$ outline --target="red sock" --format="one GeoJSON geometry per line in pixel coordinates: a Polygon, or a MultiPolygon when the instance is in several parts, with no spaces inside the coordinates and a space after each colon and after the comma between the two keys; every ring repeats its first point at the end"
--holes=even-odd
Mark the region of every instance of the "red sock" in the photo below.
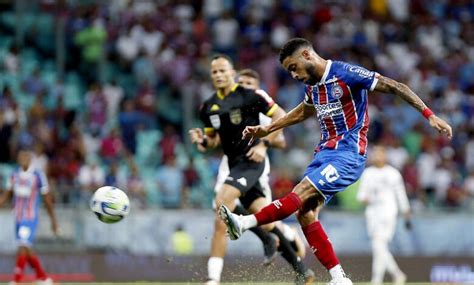
{"type": "Polygon", "coordinates": [[[315,221],[315,222],[309,225],[302,228],[304,234],[309,244],[311,249],[317,258],[326,269],[329,270],[340,263],[335,253],[331,243],[326,234],[322,226],[319,221],[315,221]]]}
{"type": "Polygon", "coordinates": [[[281,199],[274,201],[269,205],[263,208],[255,214],[256,219],[259,225],[267,224],[275,221],[283,219],[289,216],[293,213],[300,208],[302,203],[300,198],[298,197],[296,193],[292,192],[281,199]]]}
{"type": "Polygon", "coordinates": [[[47,278],[47,276],[42,266],[40,261],[36,255],[31,255],[28,257],[28,261],[32,268],[36,271],[36,275],[39,280],[43,280],[47,278]]]}
{"type": "Polygon", "coordinates": [[[19,283],[24,276],[24,271],[26,264],[27,260],[27,256],[25,255],[17,255],[15,268],[14,269],[14,281],[19,283]]]}

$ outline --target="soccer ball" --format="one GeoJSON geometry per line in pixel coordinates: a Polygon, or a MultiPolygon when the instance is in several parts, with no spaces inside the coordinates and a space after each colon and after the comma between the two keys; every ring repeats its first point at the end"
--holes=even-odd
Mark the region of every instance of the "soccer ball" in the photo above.
{"type": "Polygon", "coordinates": [[[90,205],[91,210],[94,212],[99,220],[105,223],[115,223],[121,221],[129,213],[130,207],[130,203],[127,195],[123,191],[118,188],[111,186],[103,186],[96,190],[91,200],[90,205]]]}

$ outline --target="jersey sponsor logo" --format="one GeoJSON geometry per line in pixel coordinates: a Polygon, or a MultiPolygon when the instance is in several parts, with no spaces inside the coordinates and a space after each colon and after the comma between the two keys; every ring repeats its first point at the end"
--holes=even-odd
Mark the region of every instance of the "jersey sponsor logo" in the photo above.
{"type": "Polygon", "coordinates": [[[221,108],[216,104],[213,104],[210,109],[210,111],[215,112],[213,111],[217,111],[221,108]]]}
{"type": "Polygon", "coordinates": [[[341,102],[333,102],[335,103],[331,103],[320,105],[316,105],[316,110],[319,118],[324,118],[342,114],[343,112],[342,106],[341,102]]]}
{"type": "Polygon", "coordinates": [[[356,66],[350,66],[349,69],[350,72],[356,73],[360,76],[363,77],[368,78],[372,77],[374,73],[373,71],[369,71],[363,68],[356,66]]]}
{"type": "Polygon", "coordinates": [[[210,118],[210,121],[214,129],[219,129],[221,125],[221,123],[219,115],[215,114],[216,115],[212,115],[208,118],[210,118]]]}
{"type": "Polygon", "coordinates": [[[334,85],[333,83],[332,92],[331,90],[332,96],[336,99],[338,99],[342,97],[344,92],[343,91],[342,87],[340,86],[336,83],[334,85]]]}
{"type": "Polygon", "coordinates": [[[244,177],[240,177],[242,178],[237,179],[237,182],[245,187],[247,186],[247,179],[244,177]]]}
{"type": "Polygon", "coordinates": [[[282,207],[282,203],[278,200],[276,200],[271,203],[274,204],[274,206],[278,209],[280,209],[282,207]]]}
{"type": "Polygon", "coordinates": [[[240,109],[235,109],[230,111],[230,119],[233,124],[238,125],[242,122],[242,117],[240,109]]]}
{"type": "Polygon", "coordinates": [[[321,179],[317,182],[322,186],[326,185],[325,184],[324,180],[321,179]]]}
{"type": "Polygon", "coordinates": [[[328,183],[335,182],[333,181],[337,180],[340,176],[337,170],[332,164],[328,164],[321,172],[321,173],[325,178],[328,183]]]}
{"type": "Polygon", "coordinates": [[[313,246],[310,247],[312,252],[315,253],[317,252],[317,248],[316,248],[313,246]]]}

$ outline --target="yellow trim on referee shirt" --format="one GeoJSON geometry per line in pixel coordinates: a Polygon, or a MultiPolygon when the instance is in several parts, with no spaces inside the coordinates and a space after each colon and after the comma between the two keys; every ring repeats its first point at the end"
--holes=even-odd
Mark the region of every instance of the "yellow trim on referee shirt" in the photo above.
{"type": "Polygon", "coordinates": [[[279,107],[278,104],[275,103],[268,111],[265,115],[269,117],[271,117],[273,114],[278,108],[279,107]]]}
{"type": "MultiPolygon", "coordinates": [[[[220,90],[218,90],[217,93],[217,97],[222,100],[223,99],[225,98],[225,95],[220,92],[220,90]]],[[[229,93],[230,94],[234,92],[237,88],[240,85],[236,83],[231,89],[229,93]]]]}

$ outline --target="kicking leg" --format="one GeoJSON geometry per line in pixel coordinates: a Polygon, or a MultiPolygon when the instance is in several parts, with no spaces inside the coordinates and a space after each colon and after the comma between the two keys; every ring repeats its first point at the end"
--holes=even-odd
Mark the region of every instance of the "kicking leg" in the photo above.
{"type": "Polygon", "coordinates": [[[286,218],[298,210],[305,201],[309,198],[317,195],[316,190],[309,181],[303,180],[297,185],[296,185],[292,192],[280,199],[273,202],[260,210],[260,211],[253,215],[244,216],[240,217],[234,214],[224,206],[219,207],[219,213],[222,219],[226,224],[229,231],[229,235],[231,239],[238,239],[242,234],[246,230],[253,227],[270,223],[286,218]]]}

